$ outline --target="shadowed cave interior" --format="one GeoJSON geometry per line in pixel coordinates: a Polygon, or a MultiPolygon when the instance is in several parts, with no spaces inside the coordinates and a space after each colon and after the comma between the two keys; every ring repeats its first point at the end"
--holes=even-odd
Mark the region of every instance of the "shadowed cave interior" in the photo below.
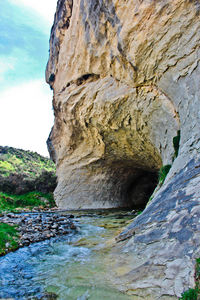
{"type": "Polygon", "coordinates": [[[119,207],[130,208],[132,209],[137,208],[144,208],[148,202],[158,183],[158,170],[153,170],[146,169],[139,167],[133,166],[131,162],[122,161],[112,162],[109,167],[107,166],[106,172],[109,178],[105,186],[109,186],[113,201],[118,201],[119,207]]]}
{"type": "Polygon", "coordinates": [[[153,192],[157,185],[158,181],[158,172],[152,172],[141,170],[140,170],[138,174],[137,178],[130,178],[128,181],[126,189],[127,189],[126,195],[128,203],[128,207],[133,208],[145,208],[146,204],[148,203],[149,199],[153,193],[153,192]]]}

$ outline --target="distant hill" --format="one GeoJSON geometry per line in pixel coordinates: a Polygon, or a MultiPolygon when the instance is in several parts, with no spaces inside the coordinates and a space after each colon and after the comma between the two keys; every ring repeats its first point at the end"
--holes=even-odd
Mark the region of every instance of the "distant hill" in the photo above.
{"type": "Polygon", "coordinates": [[[10,147],[4,147],[0,146],[0,191],[8,193],[17,194],[23,194],[28,192],[37,191],[45,193],[53,192],[56,186],[55,164],[49,159],[40,155],[35,152],[27,151],[10,147]]]}

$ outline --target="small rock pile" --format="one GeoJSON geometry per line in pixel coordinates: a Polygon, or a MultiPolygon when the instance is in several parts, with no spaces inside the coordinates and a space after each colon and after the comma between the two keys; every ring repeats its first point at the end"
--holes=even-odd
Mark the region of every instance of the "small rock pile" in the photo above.
{"type": "Polygon", "coordinates": [[[19,247],[27,246],[31,243],[37,242],[54,237],[60,235],[64,235],[69,233],[76,229],[76,227],[72,221],[73,215],[66,215],[58,213],[39,213],[19,214],[9,213],[0,217],[0,222],[6,223],[10,225],[17,225],[19,233],[19,247]]]}

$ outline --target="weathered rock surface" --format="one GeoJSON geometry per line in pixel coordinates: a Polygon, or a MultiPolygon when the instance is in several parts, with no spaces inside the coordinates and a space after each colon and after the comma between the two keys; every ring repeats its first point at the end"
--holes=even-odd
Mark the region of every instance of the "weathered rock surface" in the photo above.
{"type": "MultiPolygon", "coordinates": [[[[54,91],[53,103],[55,115],[55,123],[48,142],[51,155],[57,163],[58,185],[55,192],[56,201],[60,207],[73,208],[125,207],[144,204],[154,188],[158,169],[163,165],[172,164],[172,167],[162,187],[145,210],[119,238],[119,250],[131,254],[131,271],[120,278],[120,282],[129,293],[149,299],[179,297],[184,290],[194,286],[194,269],[195,259],[200,253],[199,229],[200,201],[199,193],[200,183],[200,115],[199,110],[200,98],[199,53],[200,27],[199,17],[200,7],[199,1],[173,0],[160,1],[142,0],[131,1],[59,0],[55,20],[50,39],[50,56],[46,72],[46,78],[54,91]],[[180,146],[178,156],[174,161],[173,139],[179,129],[181,134],[180,146]]],[[[124,265],[129,262],[125,258],[124,265]]]]}

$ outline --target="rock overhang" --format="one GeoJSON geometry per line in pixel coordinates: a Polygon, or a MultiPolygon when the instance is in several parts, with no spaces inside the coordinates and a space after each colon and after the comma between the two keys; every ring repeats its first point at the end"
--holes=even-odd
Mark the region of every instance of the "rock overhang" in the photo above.
{"type": "MultiPolygon", "coordinates": [[[[151,174],[155,174],[154,178],[157,177],[157,173],[163,161],[171,161],[174,153],[172,136],[175,136],[180,124],[174,108],[169,99],[156,88],[151,86],[146,86],[139,89],[133,88],[110,77],[102,78],[88,76],[66,86],[62,93],[56,95],[58,102],[54,104],[55,122],[51,137],[59,142],[55,144],[57,156],[57,167],[58,181],[58,185],[55,194],[61,206],[62,200],[65,206],[69,208],[88,208],[92,205],[92,196],[94,201],[94,208],[124,206],[133,206],[127,203],[127,199],[122,201],[128,194],[128,200],[133,190],[131,186],[135,180],[136,185],[141,178],[141,185],[146,186],[149,198],[152,190],[151,185],[155,187],[154,180],[149,179],[149,189],[145,178],[151,178],[151,174]],[[72,182],[68,178],[78,176],[78,169],[84,169],[84,176],[88,177],[88,184],[85,178],[83,182],[84,186],[78,185],[74,194],[65,192],[71,189],[72,182]],[[101,189],[99,181],[95,188],[96,177],[103,177],[101,189]],[[75,198],[81,199],[78,189],[82,190],[81,195],[82,199],[88,198],[88,203],[86,207],[86,200],[79,200],[75,198]],[[118,189],[114,184],[117,177],[118,189]],[[98,195],[93,191],[99,189],[98,195]],[[114,191],[118,190],[118,197],[114,191]],[[116,204],[112,198],[116,197],[116,204]],[[62,135],[62,144],[59,136],[62,135]],[[107,189],[104,188],[107,180],[107,189]]],[[[147,201],[146,197],[143,203],[147,201]]]]}
{"type": "Polygon", "coordinates": [[[50,44],[50,57],[46,73],[47,79],[52,78],[51,85],[54,91],[54,101],[55,121],[54,128],[50,136],[50,147],[57,164],[58,185],[55,194],[59,206],[64,208],[99,207],[118,207],[133,198],[139,177],[148,191],[148,179],[154,176],[162,165],[173,164],[164,183],[142,215],[138,216],[136,222],[138,227],[129,228],[127,234],[128,240],[119,248],[129,252],[133,258],[133,271],[122,278],[126,289],[137,297],[141,296],[150,299],[177,297],[188,287],[194,287],[194,264],[200,248],[197,236],[199,231],[196,218],[199,214],[199,187],[200,183],[198,170],[200,153],[199,134],[199,83],[199,8],[198,1],[169,0],[165,1],[102,1],[66,0],[62,2],[67,9],[67,27],[63,27],[65,18],[59,19],[61,6],[59,4],[50,44]],[[177,159],[174,156],[173,139],[179,130],[181,134],[180,146],[177,159]],[[193,170],[197,171],[193,177],[193,170]]]}

